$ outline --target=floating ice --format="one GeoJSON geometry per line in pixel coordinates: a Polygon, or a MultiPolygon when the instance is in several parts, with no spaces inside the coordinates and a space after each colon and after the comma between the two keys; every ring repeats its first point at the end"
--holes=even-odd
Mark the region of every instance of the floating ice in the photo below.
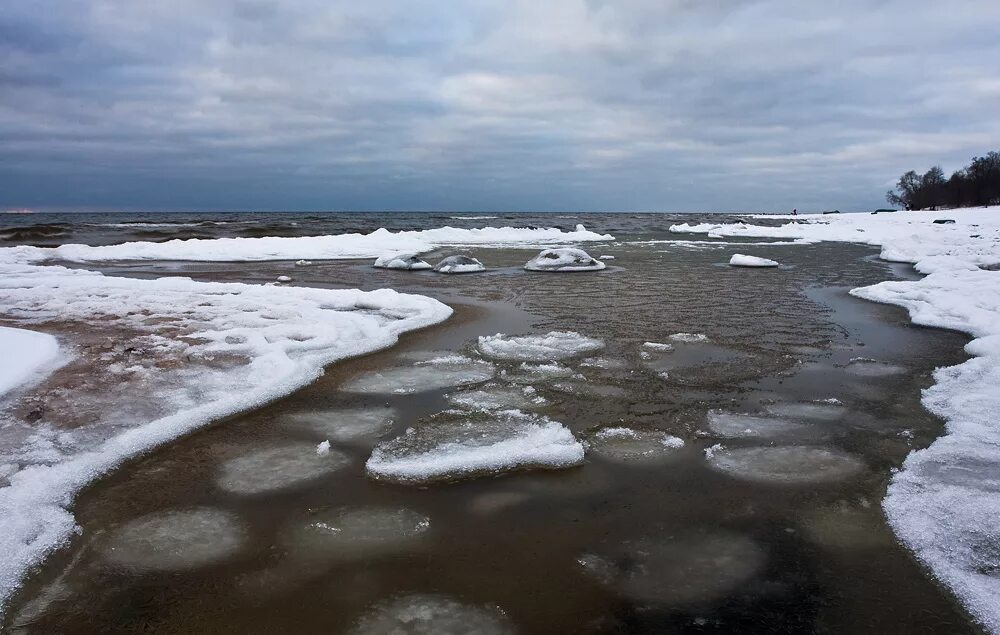
{"type": "Polygon", "coordinates": [[[534,364],[522,363],[518,368],[519,372],[511,373],[502,370],[501,375],[505,380],[518,384],[530,384],[543,383],[561,379],[573,377],[579,375],[573,369],[556,363],[546,364],[534,364]]]}
{"type": "Polygon", "coordinates": [[[292,280],[290,276],[284,275],[279,275],[276,279],[277,282],[289,282],[292,280]]]}
{"type": "Polygon", "coordinates": [[[709,339],[707,335],[698,333],[681,333],[670,334],[669,339],[677,342],[688,343],[694,343],[705,342],[709,339]]]}
{"type": "Polygon", "coordinates": [[[349,392],[383,394],[409,394],[486,382],[494,376],[495,368],[488,362],[473,359],[459,355],[450,355],[417,363],[408,367],[396,367],[381,371],[374,371],[352,378],[342,385],[342,389],[349,392]]]}
{"type": "Polygon", "coordinates": [[[394,409],[382,406],[365,407],[302,412],[285,415],[281,421],[290,428],[313,434],[321,438],[341,442],[355,442],[361,440],[372,440],[384,434],[390,430],[397,415],[394,409]]]}
{"type": "Polygon", "coordinates": [[[376,604],[367,614],[360,618],[350,632],[354,635],[512,635],[516,630],[502,611],[497,606],[485,605],[480,606],[463,604],[446,596],[415,594],[376,604]]]}
{"type": "Polygon", "coordinates": [[[730,266],[745,267],[768,268],[779,267],[779,262],[764,258],[740,254],[734,254],[729,261],[730,266]]]}
{"type": "Polygon", "coordinates": [[[556,272],[573,272],[596,271],[606,269],[606,264],[593,258],[582,249],[566,247],[546,249],[542,251],[534,258],[524,265],[524,269],[531,271],[556,272]]]}
{"type": "Polygon", "coordinates": [[[583,555],[578,561],[586,572],[621,595],[634,601],[649,605],[680,608],[718,602],[742,588],[761,572],[767,560],[764,550],[749,538],[738,534],[720,531],[685,535],[663,541],[642,540],[600,553],[583,555]]]}
{"type": "Polygon", "coordinates": [[[611,460],[621,462],[642,462],[655,461],[669,456],[679,449],[684,447],[684,440],[658,430],[646,430],[623,427],[608,427],[598,431],[590,438],[589,449],[599,455],[611,460]]]}
{"type": "Polygon", "coordinates": [[[726,438],[752,438],[771,439],[792,437],[797,438],[822,433],[814,427],[781,418],[756,416],[715,411],[710,411],[707,417],[708,427],[715,436],[726,438]]]}
{"type": "Polygon", "coordinates": [[[501,491],[499,492],[489,492],[479,495],[472,499],[469,505],[470,511],[479,514],[491,514],[499,512],[510,507],[516,506],[530,499],[531,495],[525,492],[513,491],[501,491]]]}
{"type": "Polygon", "coordinates": [[[611,255],[603,255],[599,256],[600,261],[601,260],[611,260],[615,259],[615,256],[611,255]]]}
{"type": "Polygon", "coordinates": [[[483,271],[487,268],[477,259],[472,257],[460,255],[453,255],[442,259],[433,269],[435,272],[449,274],[456,274],[478,272],[483,271]]]}
{"type": "Polygon", "coordinates": [[[524,410],[538,407],[547,403],[545,399],[536,395],[533,391],[527,392],[522,388],[515,388],[493,387],[482,389],[453,393],[447,396],[448,401],[455,406],[475,410],[509,410],[513,409],[524,410]]]}
{"type": "Polygon", "coordinates": [[[801,484],[840,480],[853,476],[864,469],[864,463],[854,456],[838,450],[811,446],[778,446],[722,449],[714,452],[709,458],[709,463],[713,468],[739,478],[754,481],[793,484],[801,484]]]}
{"type": "Polygon", "coordinates": [[[332,449],[320,455],[313,444],[296,442],[258,450],[226,461],[222,466],[216,481],[220,488],[233,493],[251,495],[295,487],[346,467],[350,461],[345,454],[332,449]]]}
{"type": "Polygon", "coordinates": [[[833,506],[810,510],[801,520],[806,535],[816,542],[827,547],[846,550],[865,549],[884,549],[893,545],[894,540],[878,509],[867,509],[850,506],[842,503],[833,506]]]}
{"type": "Polygon", "coordinates": [[[842,418],[846,412],[846,408],[841,405],[823,402],[784,402],[766,406],[767,411],[775,415],[783,417],[833,421],[842,418]]]}
{"type": "Polygon", "coordinates": [[[575,332],[565,331],[552,331],[543,335],[531,335],[515,336],[500,334],[489,336],[479,336],[478,347],[483,356],[499,360],[509,360],[538,362],[565,359],[604,348],[604,341],[587,337],[575,332]]]}
{"type": "Polygon", "coordinates": [[[430,521],[427,516],[407,508],[374,506],[370,507],[333,509],[311,514],[303,521],[298,521],[283,534],[282,542],[294,555],[305,558],[363,559],[407,550],[430,529],[430,521]]]}
{"type": "Polygon", "coordinates": [[[312,262],[308,260],[300,260],[302,259],[295,261],[295,265],[300,266],[307,266],[312,264],[312,262]]]}
{"type": "Polygon", "coordinates": [[[625,397],[628,393],[621,386],[606,384],[601,384],[590,382],[577,380],[575,381],[562,381],[551,384],[551,388],[560,392],[588,399],[603,399],[608,398],[617,399],[625,397]]]}
{"type": "Polygon", "coordinates": [[[661,352],[669,352],[674,350],[674,346],[668,343],[650,342],[645,342],[641,347],[650,351],[661,352]]]}
{"type": "Polygon", "coordinates": [[[54,369],[61,357],[56,338],[48,334],[35,331],[0,326],[0,349],[3,355],[3,362],[0,366],[0,396],[19,386],[26,384],[37,378],[47,370],[54,369]]]}
{"type": "Polygon", "coordinates": [[[316,445],[316,453],[321,456],[329,454],[331,449],[331,445],[329,440],[325,440],[316,445]]]}
{"type": "Polygon", "coordinates": [[[523,468],[564,468],[582,463],[585,449],[562,424],[543,417],[512,410],[481,418],[426,423],[408,430],[405,434],[377,446],[366,464],[368,474],[375,478],[407,482],[423,482],[503,472],[523,468]]]}
{"type": "Polygon", "coordinates": [[[620,370],[626,368],[627,364],[623,360],[604,357],[592,357],[580,361],[579,365],[583,367],[594,368],[605,370],[620,370]]]}
{"type": "Polygon", "coordinates": [[[375,261],[372,267],[398,270],[424,270],[431,269],[431,265],[413,254],[390,254],[392,255],[380,256],[375,261]]]}
{"type": "Polygon", "coordinates": [[[189,569],[207,565],[230,558],[238,552],[246,540],[247,531],[235,515],[224,510],[208,507],[198,507],[193,509],[158,512],[137,518],[115,529],[98,543],[98,551],[106,561],[114,565],[135,570],[166,571],[189,569]]]}
{"type": "Polygon", "coordinates": [[[865,358],[857,358],[851,360],[846,366],[846,370],[853,374],[864,377],[883,377],[902,374],[906,372],[906,368],[900,366],[865,358]]]}

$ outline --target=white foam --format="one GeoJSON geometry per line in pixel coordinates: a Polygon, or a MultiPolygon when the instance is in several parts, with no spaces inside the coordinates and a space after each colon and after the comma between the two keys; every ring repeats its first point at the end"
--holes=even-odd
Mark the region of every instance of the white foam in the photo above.
{"type": "Polygon", "coordinates": [[[258,494],[300,486],[318,478],[348,466],[351,461],[343,453],[330,449],[327,441],[326,452],[320,452],[316,446],[301,441],[257,450],[230,460],[222,465],[216,480],[217,485],[224,490],[234,493],[246,495],[258,494]]]}
{"type": "Polygon", "coordinates": [[[365,466],[372,477],[406,482],[424,482],[433,480],[458,478],[525,468],[565,468],[582,463],[585,450],[568,429],[561,424],[546,418],[512,410],[500,412],[486,419],[431,422],[409,429],[401,436],[377,446],[365,466]]]}
{"type": "Polygon", "coordinates": [[[710,465],[715,469],[733,476],[752,481],[781,484],[808,484],[846,479],[864,470],[864,463],[854,456],[835,449],[809,446],[778,446],[774,447],[725,448],[714,450],[710,455],[706,453],[710,465]]]}
{"type": "Polygon", "coordinates": [[[497,606],[464,604],[445,596],[436,595],[414,594],[376,604],[368,613],[360,618],[350,632],[354,635],[390,634],[395,635],[457,635],[461,634],[494,635],[513,635],[516,630],[501,610],[497,606]]]}
{"type": "Polygon", "coordinates": [[[479,351],[485,356],[493,359],[538,362],[566,359],[604,348],[604,343],[601,339],[590,338],[574,332],[564,331],[552,331],[543,335],[531,335],[515,336],[500,334],[479,337],[478,344],[479,351]]]}
{"type": "Polygon", "coordinates": [[[729,261],[730,266],[756,268],[768,268],[779,267],[779,262],[769,259],[741,254],[734,254],[729,261]]]}
{"type": "Polygon", "coordinates": [[[3,362],[0,366],[0,396],[20,386],[32,383],[44,376],[45,372],[53,370],[63,358],[56,338],[48,334],[30,330],[0,326],[0,352],[3,356],[3,362]]]}
{"type": "Polygon", "coordinates": [[[598,271],[606,268],[606,264],[591,257],[586,251],[576,248],[550,248],[542,251],[534,258],[524,265],[524,269],[531,271],[550,272],[575,272],[598,271]]]}

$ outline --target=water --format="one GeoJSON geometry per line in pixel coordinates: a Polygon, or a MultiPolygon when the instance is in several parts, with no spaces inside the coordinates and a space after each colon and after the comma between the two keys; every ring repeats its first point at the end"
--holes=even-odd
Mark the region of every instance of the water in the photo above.
{"type": "MultiPolygon", "coordinates": [[[[430,295],[457,306],[456,316],[440,326],[406,336],[396,348],[334,366],[316,383],[278,402],[195,433],[121,468],[83,493],[75,508],[84,532],[33,576],[8,611],[6,629],[45,632],[204,632],[345,631],[427,605],[424,614],[469,615],[487,625],[524,632],[849,632],[853,633],[976,632],[965,615],[894,540],[878,509],[891,469],[939,434],[942,424],[919,406],[919,393],[934,367],[961,361],[964,335],[912,327],[901,310],[847,297],[846,289],[895,276],[866,246],[832,245],[755,247],[752,253],[782,261],[783,270],[740,270],[724,265],[735,248],[627,243],[666,238],[671,218],[655,215],[522,216],[465,222],[432,215],[288,215],[225,215],[241,224],[173,229],[173,236],[263,231],[276,232],[368,231],[382,225],[398,230],[452,224],[584,224],[619,237],[618,244],[585,246],[592,256],[613,255],[606,270],[590,274],[532,274],[519,268],[538,250],[506,249],[442,250],[427,259],[458,251],[481,259],[490,270],[466,276],[375,270],[368,262],[264,263],[108,263],[103,272],[139,276],[186,275],[205,280],[270,281],[286,273],[302,285],[372,289],[384,286],[430,295]],[[502,476],[469,476],[417,487],[367,479],[363,466],[376,444],[434,423],[462,391],[522,389],[527,384],[545,401],[530,412],[562,424],[583,440],[615,426],[642,431],[642,438],[685,440],[653,460],[627,460],[593,451],[580,466],[556,470],[525,469],[502,476]],[[437,387],[408,394],[342,390],[375,373],[414,367],[431,354],[477,355],[478,336],[571,331],[603,340],[605,347],[560,361],[568,374],[545,382],[516,360],[494,360],[496,376],[475,388],[437,387]],[[142,571],[108,562],[106,544],[144,518],[190,518],[174,513],[216,509],[239,534],[194,568],[142,571]],[[301,447],[303,454],[323,438],[313,418],[377,407],[378,421],[331,443],[341,466],[247,495],[219,485],[233,459],[273,448],[301,447]],[[355,528],[385,516],[385,544],[355,558],[329,557],[329,547],[301,539],[300,527],[352,519],[355,528]],[[779,420],[767,435],[739,435],[709,422],[709,412],[779,420]],[[745,478],[768,473],[765,458],[810,447],[805,460],[779,463],[804,478],[745,478]],[[742,457],[739,474],[714,468],[704,451],[719,444],[721,457],[742,457]],[[834,460],[835,478],[808,478],[819,457],[834,460]],[[704,333],[708,342],[673,342],[675,333],[704,333]],[[673,351],[650,351],[644,342],[672,342],[673,351]]],[[[60,240],[134,241],[137,228],[74,226],[60,240]]],[[[106,224],[106,216],[71,217],[106,224]]]]}

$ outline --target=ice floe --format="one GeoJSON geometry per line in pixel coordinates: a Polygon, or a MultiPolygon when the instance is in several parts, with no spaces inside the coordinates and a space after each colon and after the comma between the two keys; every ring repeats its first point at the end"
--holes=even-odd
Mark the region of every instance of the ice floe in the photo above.
{"type": "Polygon", "coordinates": [[[165,571],[192,569],[228,559],[238,553],[246,540],[247,530],[235,514],[220,509],[208,507],[198,507],[190,509],[158,512],[137,518],[113,530],[98,542],[98,551],[104,560],[113,565],[134,570],[165,571]]]}
{"type": "Polygon", "coordinates": [[[579,272],[603,270],[607,267],[604,262],[594,259],[582,249],[566,247],[562,248],[552,248],[543,250],[534,258],[524,265],[524,269],[531,271],[550,272],[579,272]]]}
{"type": "Polygon", "coordinates": [[[851,360],[846,366],[846,370],[852,374],[864,377],[885,377],[903,374],[907,372],[906,368],[900,366],[866,358],[856,358],[851,360]]]}
{"type": "Polygon", "coordinates": [[[341,442],[355,442],[361,440],[374,440],[390,430],[397,415],[394,409],[382,406],[366,407],[310,411],[286,414],[281,419],[282,424],[289,428],[313,434],[321,438],[341,442]]]}
{"type": "Polygon", "coordinates": [[[668,343],[650,342],[646,342],[642,344],[642,348],[649,351],[662,352],[669,352],[674,350],[674,345],[668,343]]]}
{"type": "Polygon", "coordinates": [[[766,417],[717,411],[710,411],[707,416],[708,427],[714,436],[725,438],[757,438],[770,440],[777,439],[797,438],[822,435],[822,431],[815,427],[786,419],[773,417],[766,417]]]}
{"type": "Polygon", "coordinates": [[[512,410],[476,418],[425,422],[408,430],[401,436],[377,445],[366,464],[367,473],[373,478],[418,483],[436,480],[447,480],[526,468],[560,469],[576,465],[584,460],[584,448],[568,429],[561,424],[543,417],[512,410]]]}
{"type": "Polygon", "coordinates": [[[307,518],[297,521],[283,533],[281,541],[292,554],[301,559],[364,559],[391,553],[404,552],[430,530],[430,519],[425,515],[405,507],[371,506],[338,508],[311,513],[307,518]]]}
{"type": "Polygon", "coordinates": [[[687,333],[681,332],[670,335],[669,337],[672,341],[686,343],[694,343],[707,342],[709,339],[707,335],[699,333],[687,333]]]}
{"type": "Polygon", "coordinates": [[[473,410],[526,410],[546,405],[548,402],[529,387],[522,388],[512,387],[492,387],[476,390],[469,390],[450,394],[446,397],[452,405],[473,410]]]}
{"type": "Polygon", "coordinates": [[[453,255],[443,259],[436,265],[432,268],[435,272],[449,274],[457,274],[479,272],[486,270],[485,265],[477,259],[472,257],[460,255],[453,255]]]}
{"type": "Polygon", "coordinates": [[[350,462],[349,458],[341,452],[327,448],[326,452],[319,452],[314,444],[294,442],[253,451],[229,460],[222,465],[216,480],[217,486],[229,492],[246,495],[259,494],[298,486],[346,467],[350,462]]]}
{"type": "Polygon", "coordinates": [[[782,417],[787,417],[795,419],[803,419],[833,421],[843,418],[848,409],[838,403],[820,402],[781,402],[766,406],[766,410],[770,413],[782,417]]]}
{"type": "Polygon", "coordinates": [[[359,619],[349,633],[353,635],[512,635],[517,631],[504,613],[497,606],[464,604],[446,596],[436,595],[414,594],[378,603],[359,619]]]}
{"type": "Polygon", "coordinates": [[[56,338],[49,334],[30,330],[0,326],[0,349],[3,355],[3,362],[0,366],[0,397],[13,389],[37,380],[47,371],[53,370],[63,358],[56,338]]]}
{"type": "Polygon", "coordinates": [[[683,439],[658,430],[633,429],[629,427],[619,426],[602,428],[593,434],[589,440],[589,450],[609,460],[621,462],[653,462],[669,456],[685,445],[683,439]]]}
{"type": "Polygon", "coordinates": [[[350,379],[341,386],[342,390],[350,392],[374,394],[410,394],[453,387],[482,383],[493,378],[496,368],[488,362],[454,354],[416,362],[410,366],[397,367],[365,373],[350,379]]]}
{"type": "Polygon", "coordinates": [[[397,270],[423,270],[432,269],[431,265],[413,254],[405,254],[395,255],[392,254],[378,257],[373,264],[373,267],[397,270]]]}
{"type": "Polygon", "coordinates": [[[562,379],[581,376],[574,369],[557,363],[538,364],[521,363],[513,372],[509,372],[505,369],[501,371],[501,377],[505,380],[517,384],[531,384],[544,383],[562,379]]]}
{"type": "Polygon", "coordinates": [[[756,268],[772,268],[780,266],[778,262],[770,259],[741,254],[734,254],[729,261],[730,266],[756,268]]]}
{"type": "Polygon", "coordinates": [[[771,447],[724,448],[715,451],[707,457],[711,466],[715,469],[741,479],[762,482],[784,484],[806,484],[842,480],[855,475],[864,469],[864,463],[853,455],[831,448],[808,446],[777,446],[771,447]]]}
{"type": "Polygon", "coordinates": [[[478,337],[478,349],[484,356],[497,360],[507,360],[537,362],[568,359],[586,353],[602,349],[605,345],[602,340],[584,336],[576,332],[564,331],[552,331],[543,335],[528,335],[516,336],[501,334],[478,337]]]}

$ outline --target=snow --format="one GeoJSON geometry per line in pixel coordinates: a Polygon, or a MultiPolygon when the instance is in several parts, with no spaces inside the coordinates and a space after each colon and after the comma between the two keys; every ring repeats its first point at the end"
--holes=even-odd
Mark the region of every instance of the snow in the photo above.
{"type": "Polygon", "coordinates": [[[436,273],[455,274],[470,273],[483,271],[487,268],[478,259],[466,256],[458,255],[453,255],[442,259],[433,269],[436,273]]]}
{"type": "Polygon", "coordinates": [[[585,353],[601,349],[605,346],[602,340],[584,336],[578,333],[569,331],[552,331],[543,335],[532,335],[514,336],[503,334],[488,336],[480,336],[478,340],[478,348],[483,355],[492,359],[541,362],[567,359],[585,353]]]}
{"type": "Polygon", "coordinates": [[[278,275],[276,279],[277,282],[282,282],[280,283],[289,282],[293,279],[292,278],[286,275],[278,275]]]}
{"type": "Polygon", "coordinates": [[[0,249],[0,261],[30,263],[57,260],[84,262],[119,260],[169,260],[230,262],[275,260],[376,258],[381,256],[425,253],[441,246],[454,245],[504,246],[508,245],[531,246],[614,240],[613,236],[589,231],[581,224],[573,231],[563,231],[557,228],[543,228],[487,227],[479,229],[462,229],[450,227],[422,230],[391,232],[383,228],[367,234],[344,234],[323,236],[196,239],[179,239],[162,242],[139,241],[107,246],[68,244],[50,248],[23,246],[0,249]]]}
{"type": "Polygon", "coordinates": [[[773,260],[764,258],[741,254],[734,254],[729,261],[730,266],[765,268],[778,267],[779,263],[773,260]]]}
{"type": "Polygon", "coordinates": [[[583,250],[578,248],[552,248],[543,250],[534,258],[524,265],[524,269],[531,271],[558,272],[571,272],[598,271],[606,268],[606,264],[593,258],[583,250]]]}
{"type": "Polygon", "coordinates": [[[56,338],[48,334],[30,330],[0,326],[0,354],[3,358],[3,362],[0,366],[0,397],[16,388],[37,380],[47,371],[52,371],[62,358],[56,338]]]}
{"type": "Polygon", "coordinates": [[[559,423],[540,416],[530,415],[514,409],[494,414],[487,419],[465,419],[456,421],[432,422],[407,430],[403,435],[376,447],[366,464],[368,474],[375,478],[414,483],[451,479],[537,467],[556,469],[577,465],[584,460],[584,448],[569,430],[559,423]]]}
{"type": "MultiPolygon", "coordinates": [[[[59,428],[40,420],[29,429],[17,420],[0,429],[0,464],[17,465],[0,494],[0,604],[7,600],[28,570],[52,550],[64,544],[78,530],[70,508],[78,490],[123,462],[220,418],[268,403],[314,381],[327,364],[394,345],[400,334],[439,322],[451,315],[451,308],[433,299],[382,289],[370,292],[193,281],[179,276],[152,280],[119,278],[55,266],[34,266],[17,261],[22,248],[0,249],[0,302],[5,316],[33,325],[77,323],[131,333],[143,352],[127,364],[93,360],[82,380],[114,389],[75,393],[74,411],[62,411],[69,417],[89,412],[97,413],[84,426],[59,428]],[[128,400],[128,394],[157,394],[158,400],[128,400]]],[[[302,449],[302,455],[316,458],[314,442],[302,449]]]]}
{"type": "Polygon", "coordinates": [[[397,255],[392,254],[378,257],[374,262],[373,267],[397,270],[426,270],[431,268],[431,265],[413,254],[405,254],[397,255]]]}

